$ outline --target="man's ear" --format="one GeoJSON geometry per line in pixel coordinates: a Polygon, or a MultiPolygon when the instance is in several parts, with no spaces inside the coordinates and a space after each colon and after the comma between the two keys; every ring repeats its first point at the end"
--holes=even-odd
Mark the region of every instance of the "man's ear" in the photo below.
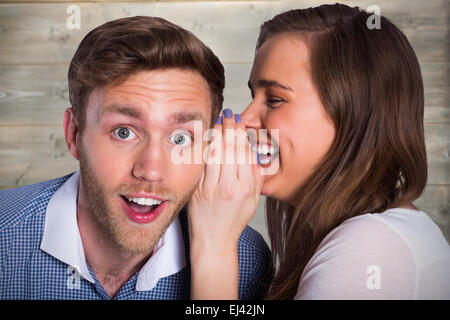
{"type": "Polygon", "coordinates": [[[66,143],[67,147],[69,151],[75,159],[79,160],[78,153],[77,145],[78,139],[77,139],[79,132],[79,127],[72,108],[66,108],[64,115],[63,125],[66,143]]]}

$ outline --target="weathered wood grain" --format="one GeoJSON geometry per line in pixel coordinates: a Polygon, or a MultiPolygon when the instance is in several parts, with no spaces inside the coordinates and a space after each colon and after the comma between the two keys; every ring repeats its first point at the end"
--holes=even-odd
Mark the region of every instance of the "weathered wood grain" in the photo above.
{"type": "MultiPolygon", "coordinates": [[[[69,62],[83,36],[91,29],[107,21],[126,16],[143,15],[161,16],[192,31],[215,51],[221,60],[229,62],[235,61],[248,62],[252,60],[256,40],[260,24],[279,13],[291,9],[315,6],[323,2],[313,1],[281,1],[267,2],[190,2],[168,3],[161,2],[143,3],[80,3],[81,17],[81,30],[69,30],[66,25],[68,15],[66,11],[68,3],[12,4],[0,4],[0,42],[2,46],[0,53],[0,64],[32,64],[65,63],[69,62]],[[186,12],[196,13],[192,17],[186,18],[186,12]]],[[[404,31],[413,45],[420,60],[435,61],[447,61],[450,42],[447,29],[448,11],[448,1],[443,0],[429,1],[393,1],[383,0],[376,2],[382,14],[392,18],[404,31]]],[[[347,1],[346,4],[367,8],[375,3],[372,1],[347,1]]]]}
{"type": "MultiPolygon", "coordinates": [[[[16,124],[31,125],[61,124],[64,109],[69,106],[67,75],[68,65],[49,66],[45,65],[26,65],[8,66],[2,65],[0,69],[0,125],[16,124]]],[[[423,62],[422,66],[425,89],[425,123],[450,123],[450,114],[448,76],[450,72],[450,62],[423,62]]],[[[226,85],[224,93],[224,106],[229,107],[238,112],[242,112],[251,100],[247,83],[251,68],[251,64],[225,64],[226,85]]]]}
{"type": "Polygon", "coordinates": [[[65,107],[70,106],[68,92],[67,75],[68,65],[62,66],[0,66],[0,125],[11,124],[30,124],[34,125],[41,124],[62,124],[62,118],[65,107]]]}
{"type": "Polygon", "coordinates": [[[447,124],[430,124],[425,127],[425,136],[427,153],[428,171],[428,184],[450,184],[450,126],[447,124]]]}
{"type": "Polygon", "coordinates": [[[30,184],[64,175],[77,167],[77,163],[68,152],[65,143],[62,127],[0,127],[0,185],[5,186],[18,186],[30,184]]]}
{"type": "MultiPolygon", "coordinates": [[[[87,3],[113,3],[117,2],[122,3],[137,3],[142,2],[140,3],[157,2],[226,2],[237,2],[243,0],[84,0],[80,1],[74,0],[0,0],[0,3],[37,3],[35,2],[44,3],[78,3],[82,2],[87,3]]],[[[267,2],[275,0],[255,0],[261,2],[267,1],[267,2]]],[[[343,0],[340,2],[345,2],[349,0],[343,0]]],[[[303,0],[298,0],[301,1],[303,0]]]]}

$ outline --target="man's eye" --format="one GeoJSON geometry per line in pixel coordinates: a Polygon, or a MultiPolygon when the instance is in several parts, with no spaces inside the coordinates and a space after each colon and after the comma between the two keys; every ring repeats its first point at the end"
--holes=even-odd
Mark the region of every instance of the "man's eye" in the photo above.
{"type": "Polygon", "coordinates": [[[192,140],[191,135],[187,133],[176,133],[170,137],[170,142],[173,144],[180,146],[187,146],[191,144],[192,140]]]}
{"type": "Polygon", "coordinates": [[[136,138],[136,134],[131,130],[130,129],[125,127],[121,127],[114,130],[113,133],[115,137],[121,140],[132,140],[136,138]]]}

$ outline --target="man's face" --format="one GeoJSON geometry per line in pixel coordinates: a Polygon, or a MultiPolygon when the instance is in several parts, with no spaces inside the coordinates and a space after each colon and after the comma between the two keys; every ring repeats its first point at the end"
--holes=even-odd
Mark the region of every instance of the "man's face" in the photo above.
{"type": "Polygon", "coordinates": [[[92,220],[121,248],[131,253],[143,253],[151,250],[189,199],[201,176],[203,164],[176,164],[171,159],[172,149],[176,148],[192,152],[195,144],[203,146],[204,141],[194,141],[194,121],[202,121],[202,131],[208,128],[211,115],[211,99],[208,84],[197,72],[170,69],[168,70],[143,71],[130,76],[123,82],[96,90],[90,95],[86,111],[86,124],[77,147],[81,173],[81,192],[87,203],[92,220]]]}

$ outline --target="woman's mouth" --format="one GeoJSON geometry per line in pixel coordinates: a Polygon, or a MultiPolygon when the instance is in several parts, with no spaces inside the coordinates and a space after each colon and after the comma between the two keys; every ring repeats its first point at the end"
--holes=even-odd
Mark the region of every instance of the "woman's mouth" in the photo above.
{"type": "Polygon", "coordinates": [[[275,159],[278,155],[278,151],[274,146],[267,144],[259,144],[254,146],[254,151],[256,151],[258,156],[258,160],[259,164],[264,165],[268,164],[275,159]]]}
{"type": "Polygon", "coordinates": [[[267,133],[264,129],[264,132],[259,134],[252,130],[248,130],[247,133],[251,148],[252,151],[257,153],[258,160],[258,164],[264,167],[271,164],[271,162],[278,158],[279,154],[279,150],[278,145],[274,139],[267,136],[267,133]]]}
{"type": "Polygon", "coordinates": [[[121,203],[123,208],[131,220],[140,224],[147,223],[154,221],[159,215],[166,205],[168,201],[166,200],[160,200],[149,197],[141,197],[129,196],[121,195],[122,203],[121,203]]]}
{"type": "Polygon", "coordinates": [[[264,166],[269,164],[279,156],[279,151],[276,145],[267,144],[263,143],[259,143],[257,144],[253,144],[251,145],[252,151],[256,152],[257,154],[258,160],[258,164],[264,166]]]}

